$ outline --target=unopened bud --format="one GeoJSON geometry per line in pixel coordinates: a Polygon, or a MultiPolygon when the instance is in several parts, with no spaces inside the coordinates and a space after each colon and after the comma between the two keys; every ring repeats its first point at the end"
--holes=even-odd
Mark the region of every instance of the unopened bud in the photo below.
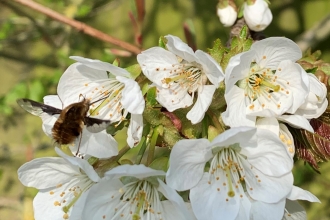
{"type": "Polygon", "coordinates": [[[271,12],[268,6],[268,3],[264,0],[254,0],[256,1],[251,1],[244,3],[244,16],[246,23],[251,30],[258,32],[264,30],[271,22],[273,17],[271,12]]]}
{"type": "Polygon", "coordinates": [[[219,3],[219,4],[217,8],[217,14],[219,17],[221,23],[226,27],[232,26],[235,22],[237,18],[237,10],[235,5],[230,4],[231,2],[224,7],[219,3]]]}

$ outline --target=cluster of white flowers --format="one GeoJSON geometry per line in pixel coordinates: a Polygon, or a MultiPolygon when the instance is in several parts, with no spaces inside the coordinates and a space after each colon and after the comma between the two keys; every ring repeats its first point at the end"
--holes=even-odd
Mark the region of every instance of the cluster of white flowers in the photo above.
{"type": "MultiPolygon", "coordinates": [[[[208,54],[200,50],[194,51],[177,37],[168,35],[165,49],[161,47],[153,47],[136,56],[143,73],[152,83],[149,88],[156,87],[155,100],[169,112],[189,108],[186,118],[194,125],[202,122],[213,100],[215,92],[223,80],[225,85],[225,97],[227,108],[220,116],[229,129],[219,134],[211,140],[205,138],[180,140],[172,147],[169,159],[169,166],[166,171],[153,169],[142,164],[130,165],[120,165],[116,164],[114,168],[102,171],[88,160],[91,156],[99,158],[109,158],[118,155],[117,142],[105,130],[93,133],[84,128],[81,140],[77,140],[72,149],[73,154],[77,154],[77,146],[85,158],[69,156],[56,147],[56,152],[62,157],[40,158],[24,164],[18,171],[19,178],[23,184],[40,190],[34,201],[35,220],[80,219],[84,220],[103,219],[161,219],[165,220],[196,219],[206,220],[229,219],[275,219],[288,219],[296,214],[290,212],[289,201],[301,199],[315,202],[319,201],[314,195],[293,185],[292,167],[295,150],[293,138],[285,124],[313,131],[308,119],[319,117],[327,107],[326,88],[314,75],[306,73],[295,61],[301,58],[301,52],[295,43],[288,39],[280,37],[270,38],[254,43],[249,51],[241,53],[231,58],[224,73],[219,64],[208,54]],[[189,196],[180,196],[178,191],[189,191],[189,196]]],[[[71,57],[77,61],[66,70],[60,80],[58,87],[58,96],[45,96],[45,103],[61,109],[75,102],[81,94],[87,99],[94,101],[106,97],[91,107],[92,116],[119,124],[126,120],[130,120],[127,132],[127,144],[132,148],[141,141],[144,126],[143,113],[146,107],[144,97],[140,87],[128,71],[119,67],[104,62],[77,57],[71,57]]],[[[43,130],[49,135],[58,115],[51,116],[43,114],[43,130]]]]}

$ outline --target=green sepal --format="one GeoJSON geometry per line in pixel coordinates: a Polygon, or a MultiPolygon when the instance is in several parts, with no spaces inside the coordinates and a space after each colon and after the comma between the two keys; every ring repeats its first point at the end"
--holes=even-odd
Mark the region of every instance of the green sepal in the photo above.
{"type": "Polygon", "coordinates": [[[218,130],[218,129],[213,126],[210,125],[208,128],[208,139],[210,142],[216,137],[220,134],[218,130]]]}
{"type": "Polygon", "coordinates": [[[157,101],[156,98],[156,94],[157,96],[156,92],[157,88],[156,87],[153,87],[149,88],[149,89],[147,93],[146,100],[148,105],[150,106],[154,106],[159,103],[157,101]]]}
{"type": "Polygon", "coordinates": [[[141,73],[141,66],[139,64],[136,64],[132,65],[128,67],[125,68],[125,70],[127,70],[129,72],[132,79],[136,79],[141,73]]]}
{"type": "Polygon", "coordinates": [[[116,60],[115,58],[112,64],[115,66],[119,67],[120,63],[120,61],[117,57],[116,60]]]}
{"type": "Polygon", "coordinates": [[[162,35],[159,39],[158,43],[159,47],[161,47],[165,49],[166,49],[167,39],[163,36],[162,35]]]}
{"type": "Polygon", "coordinates": [[[164,170],[162,171],[166,172],[168,168],[168,164],[169,158],[167,157],[160,157],[154,160],[153,161],[149,166],[149,167],[154,169],[157,170],[164,170]]]}
{"type": "Polygon", "coordinates": [[[128,164],[129,165],[133,165],[134,164],[131,160],[127,159],[123,159],[118,162],[122,165],[128,164]]]}

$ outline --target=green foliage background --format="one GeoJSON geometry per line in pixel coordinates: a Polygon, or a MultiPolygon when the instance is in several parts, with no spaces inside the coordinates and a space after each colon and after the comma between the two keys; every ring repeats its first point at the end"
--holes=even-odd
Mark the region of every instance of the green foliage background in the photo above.
{"type": "MultiPolygon", "coordinates": [[[[42,132],[40,119],[25,112],[17,106],[16,99],[24,97],[39,101],[47,94],[56,94],[57,81],[63,72],[72,62],[68,57],[72,54],[111,62],[116,58],[110,51],[114,46],[100,41],[75,30],[10,0],[0,0],[0,137],[0,219],[25,220],[33,219],[32,200],[37,190],[25,188],[17,179],[17,169],[24,163],[34,158],[54,155],[52,140],[42,132]]],[[[228,39],[230,29],[221,25],[216,14],[217,0],[185,0],[181,1],[171,0],[145,0],[146,14],[142,28],[143,38],[142,48],[148,48],[157,45],[159,36],[169,34],[176,35],[184,40],[183,22],[191,22],[194,26],[196,36],[197,48],[204,50],[211,47],[214,40],[220,38],[224,43],[228,39]]],[[[115,37],[134,44],[134,31],[128,15],[129,11],[134,11],[134,1],[122,0],[39,0],[38,2],[69,17],[76,19],[115,37]]],[[[272,23],[265,31],[266,36],[285,36],[294,40],[298,40],[300,35],[329,15],[330,9],[330,0],[273,0],[271,6],[274,18],[272,23]]],[[[303,203],[307,210],[309,219],[330,219],[330,167],[329,163],[321,165],[321,176],[315,173],[301,162],[297,162],[294,172],[296,184],[318,196],[323,204],[315,204],[303,203]]],[[[325,38],[320,42],[316,42],[312,50],[321,49],[325,61],[330,62],[330,44],[329,29],[325,38]]],[[[121,67],[136,63],[136,59],[134,55],[130,57],[121,57],[121,67]]]]}

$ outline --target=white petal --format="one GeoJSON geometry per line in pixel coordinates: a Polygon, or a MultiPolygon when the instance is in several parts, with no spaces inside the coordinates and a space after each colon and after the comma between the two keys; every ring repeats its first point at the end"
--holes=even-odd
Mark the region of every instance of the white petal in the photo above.
{"type": "Polygon", "coordinates": [[[236,127],[225,131],[216,137],[215,137],[211,143],[211,147],[218,147],[216,146],[226,147],[233,144],[237,143],[242,147],[256,147],[257,143],[257,134],[256,136],[257,129],[253,127],[246,127],[240,126],[242,127],[236,127]]]}
{"type": "Polygon", "coordinates": [[[77,166],[83,170],[84,172],[92,181],[97,182],[101,179],[100,178],[92,166],[85,160],[78,157],[70,156],[64,153],[60,148],[56,147],[55,146],[55,150],[57,154],[66,160],[73,165],[77,166]]]}
{"type": "MultiPolygon", "coordinates": [[[[218,191],[216,184],[208,184],[209,178],[209,173],[204,173],[203,177],[196,187],[192,188],[190,192],[190,197],[193,210],[197,218],[203,220],[217,220],[221,215],[221,219],[234,220],[238,214],[240,207],[241,203],[237,196],[233,198],[228,197],[227,191],[223,190],[218,191]],[[227,198],[231,201],[226,201],[227,198]]],[[[245,195],[242,200],[248,199],[245,195]]]]}
{"type": "Polygon", "coordinates": [[[79,199],[75,202],[71,209],[69,214],[70,220],[80,220],[82,219],[82,215],[85,208],[85,204],[87,199],[89,196],[89,194],[90,190],[88,190],[86,191],[80,195],[79,199]]]}
{"type": "Polygon", "coordinates": [[[127,142],[130,147],[134,147],[141,139],[143,130],[143,118],[142,114],[131,114],[130,123],[127,130],[127,142]]]}
{"type": "Polygon", "coordinates": [[[252,166],[267,175],[274,176],[280,176],[287,173],[291,172],[293,165],[293,161],[291,157],[287,152],[286,147],[282,142],[277,135],[272,132],[268,130],[262,129],[257,130],[258,139],[258,143],[257,147],[251,148],[252,147],[242,148],[241,153],[247,157],[247,159],[252,166]],[[276,169],[274,168],[274,164],[276,164],[276,169]]]}
{"type": "MultiPolygon", "coordinates": [[[[188,210],[181,196],[174,190],[169,187],[162,181],[158,179],[157,179],[159,184],[158,189],[158,191],[162,193],[173,205],[171,206],[172,210],[166,209],[165,208],[165,212],[175,212],[178,214],[176,218],[177,219],[184,219],[189,220],[193,219],[193,217],[188,210]]],[[[166,207],[169,208],[169,206],[166,207]]],[[[169,217],[168,220],[170,220],[169,217]]]]}
{"type": "MultiPolygon", "coordinates": [[[[304,103],[306,98],[308,95],[308,86],[309,88],[308,76],[301,66],[288,60],[284,60],[286,61],[283,61],[279,64],[278,69],[275,74],[279,79],[287,81],[281,86],[281,87],[288,90],[292,94],[293,98],[292,106],[287,110],[288,113],[292,113],[292,114],[304,103]],[[285,84],[289,84],[290,85],[285,85],[285,84]]],[[[285,100],[282,101],[281,106],[285,100]]]]}
{"type": "Polygon", "coordinates": [[[181,191],[185,190],[190,189],[195,186],[202,177],[204,170],[205,165],[208,160],[212,158],[212,154],[209,141],[205,139],[198,139],[194,140],[190,139],[188,140],[181,140],[176,143],[173,147],[170,156],[170,166],[167,172],[166,177],[167,184],[174,189],[181,191]]]}
{"type": "Polygon", "coordinates": [[[226,93],[231,90],[234,85],[235,85],[237,81],[245,78],[248,76],[251,65],[251,64],[254,60],[255,54],[255,52],[250,50],[249,51],[238,54],[231,58],[229,62],[225,71],[225,75],[226,93]]]}
{"type": "Polygon", "coordinates": [[[144,98],[143,98],[141,89],[140,88],[137,82],[131,79],[119,76],[115,78],[120,82],[125,84],[125,86],[123,90],[122,91],[122,97],[121,102],[124,108],[129,112],[133,114],[142,114],[144,110],[145,104],[144,98]]]}
{"type": "Polygon", "coordinates": [[[205,113],[210,105],[212,101],[213,95],[216,88],[215,86],[211,85],[204,85],[202,89],[199,90],[197,100],[192,109],[187,113],[187,118],[193,123],[191,124],[196,124],[200,122],[204,117],[205,113]]]}
{"type": "Polygon", "coordinates": [[[189,62],[192,62],[197,60],[197,58],[195,55],[193,50],[185,43],[179,38],[175,36],[169,35],[168,35],[164,37],[167,39],[167,43],[166,45],[169,51],[189,62]]]}
{"type": "Polygon", "coordinates": [[[208,54],[200,50],[197,50],[195,53],[199,60],[199,61],[203,68],[203,71],[212,84],[216,86],[217,87],[219,87],[219,83],[224,80],[224,74],[222,69],[220,65],[208,54]]]}
{"type": "Polygon", "coordinates": [[[161,202],[163,209],[164,211],[165,209],[165,213],[162,213],[162,219],[167,220],[174,220],[172,219],[179,220],[183,219],[192,220],[197,220],[193,213],[191,209],[191,204],[189,203],[185,203],[186,208],[188,208],[188,214],[184,215],[183,214],[183,213],[180,208],[179,210],[175,203],[171,203],[170,201],[166,200],[161,202]]]}
{"type": "Polygon", "coordinates": [[[273,117],[268,117],[270,118],[257,118],[256,124],[257,128],[259,128],[269,130],[273,132],[274,134],[279,135],[279,123],[277,119],[273,117]]]}
{"type": "Polygon", "coordinates": [[[38,189],[44,189],[57,186],[58,185],[67,182],[71,179],[76,175],[81,175],[78,167],[74,166],[66,161],[65,159],[56,157],[45,157],[43,158],[38,158],[24,164],[18,169],[18,177],[22,184],[29,187],[34,187],[38,189]]]}
{"type": "Polygon", "coordinates": [[[137,60],[140,65],[142,70],[144,74],[147,78],[158,86],[163,86],[163,84],[162,80],[167,77],[169,76],[169,72],[167,69],[172,67],[173,64],[177,64],[179,63],[177,57],[172,53],[160,47],[154,47],[144,51],[140,54],[137,55],[137,60]]]}
{"type": "Polygon", "coordinates": [[[70,65],[60,78],[59,83],[57,88],[57,92],[62,102],[64,107],[82,100],[82,98],[88,98],[96,96],[93,94],[95,87],[100,87],[98,82],[101,80],[108,80],[107,71],[98,70],[91,68],[79,63],[74,64],[70,65]],[[83,94],[83,97],[79,96],[83,94]]]}
{"type": "Polygon", "coordinates": [[[165,172],[164,171],[156,170],[153,169],[145,166],[146,165],[140,164],[138,165],[124,165],[118,166],[106,172],[105,175],[107,178],[108,179],[119,178],[123,176],[130,176],[135,177],[141,179],[148,177],[155,176],[164,176],[165,174],[165,172]]]}
{"type": "Polygon", "coordinates": [[[73,148],[71,149],[74,154],[77,152],[79,146],[79,153],[87,154],[95,157],[102,158],[109,158],[118,154],[118,144],[114,138],[109,134],[106,133],[106,131],[102,131],[98,133],[92,133],[88,131],[88,130],[84,128],[82,132],[82,136],[77,137],[73,148]]]}
{"type": "Polygon", "coordinates": [[[291,191],[293,183],[293,177],[292,172],[279,177],[274,177],[266,175],[261,172],[257,169],[251,170],[246,169],[246,176],[245,181],[246,179],[247,190],[250,197],[256,200],[268,203],[276,203],[285,198],[291,191]]]}
{"type": "MultiPolygon", "coordinates": [[[[51,195],[49,190],[40,190],[33,200],[33,205],[34,219],[37,220],[42,220],[46,219],[53,220],[65,219],[63,218],[65,214],[61,206],[55,206],[54,203],[56,201],[61,201],[61,197],[59,196],[55,197],[55,195],[51,195]]],[[[67,183],[62,186],[66,187],[67,183]]],[[[58,192],[56,192],[57,195],[61,194],[58,192]]],[[[57,190],[55,187],[54,192],[57,190]]]]}
{"type": "Polygon", "coordinates": [[[49,105],[56,108],[61,109],[63,109],[63,105],[58,95],[48,95],[43,98],[44,104],[49,105]]]}
{"type": "Polygon", "coordinates": [[[259,201],[252,201],[251,218],[251,219],[256,220],[266,220],[264,219],[271,220],[277,220],[281,219],[284,213],[285,201],[285,199],[284,199],[277,203],[266,203],[259,201]]]}
{"type": "Polygon", "coordinates": [[[251,127],[255,126],[255,124],[256,116],[250,116],[246,115],[246,108],[244,90],[239,88],[235,85],[228,93],[226,91],[225,98],[227,103],[227,107],[226,111],[222,113],[222,119],[224,123],[228,126],[232,127],[247,126],[251,126],[251,127]]]}
{"type": "Polygon", "coordinates": [[[302,54],[300,49],[296,43],[291,40],[287,38],[281,37],[270,37],[256,42],[251,46],[251,50],[256,51],[256,63],[263,67],[274,69],[276,69],[280,62],[284,60],[290,60],[294,62],[301,58],[302,54]]]}
{"type": "Polygon", "coordinates": [[[87,58],[85,58],[77,56],[70,56],[70,58],[79,62],[91,68],[98,70],[105,71],[109,72],[114,75],[117,76],[129,77],[130,75],[130,73],[126,70],[122,68],[118,67],[106,62],[103,62],[99,60],[95,60],[87,58]]]}
{"type": "Polygon", "coordinates": [[[283,220],[307,220],[307,215],[305,209],[296,201],[292,201],[287,199],[285,207],[286,211],[282,219],[283,220]]]}
{"type": "MultiPolygon", "coordinates": [[[[117,179],[112,180],[104,180],[92,186],[90,190],[89,196],[84,209],[83,214],[82,220],[96,220],[101,219],[110,220],[114,219],[114,216],[116,212],[116,208],[120,205],[121,201],[120,198],[122,194],[120,190],[124,185],[117,179]]],[[[121,209],[118,215],[120,215],[121,209]]]]}
{"type": "Polygon", "coordinates": [[[292,200],[306,200],[310,202],[317,202],[321,203],[319,199],[314,195],[308,191],[307,191],[295,186],[294,185],[291,192],[288,196],[287,199],[292,200]]]}
{"type": "Polygon", "coordinates": [[[314,130],[307,119],[305,117],[298,115],[284,115],[280,116],[277,116],[278,120],[283,121],[287,123],[293,127],[294,127],[307,130],[311,132],[314,132],[314,130]]]}
{"type": "MultiPolygon", "coordinates": [[[[175,110],[180,108],[184,108],[188,107],[193,103],[193,99],[192,96],[189,95],[186,90],[179,90],[179,93],[175,94],[172,90],[168,89],[164,89],[159,87],[157,87],[157,96],[156,98],[159,103],[169,111],[171,112],[175,110]]],[[[173,85],[175,86],[179,86],[178,83],[177,85],[173,85]]]]}

